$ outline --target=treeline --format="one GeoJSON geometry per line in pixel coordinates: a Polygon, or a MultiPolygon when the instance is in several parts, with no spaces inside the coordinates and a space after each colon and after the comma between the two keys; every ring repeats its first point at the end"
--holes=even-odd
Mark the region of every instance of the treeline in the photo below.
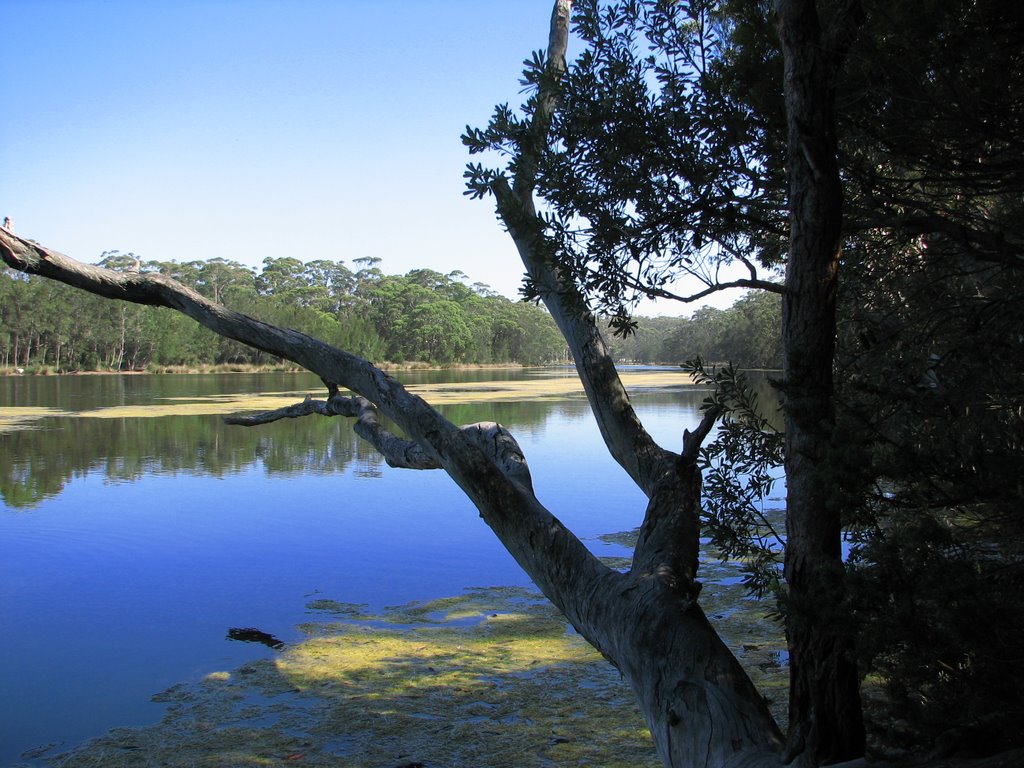
{"type": "MultiPolygon", "coordinates": [[[[510,301],[481,284],[467,285],[465,274],[418,269],[401,276],[383,274],[378,259],[356,259],[354,271],[340,261],[318,260],[307,262],[288,257],[265,259],[261,271],[221,258],[183,263],[138,260],[133,254],[105,252],[99,264],[115,270],[162,273],[235,310],[276,325],[290,327],[375,361],[415,361],[440,365],[506,363],[534,365],[567,360],[567,347],[547,312],[533,304],[510,301]]],[[[140,370],[151,366],[268,365],[278,362],[271,356],[220,337],[178,313],[126,303],[116,304],[54,282],[5,270],[0,279],[0,366],[53,371],[104,370],[140,370]]]]}
{"type": "MultiPolygon", "coordinates": [[[[137,260],[132,254],[105,252],[99,264],[118,271],[156,272],[172,277],[230,308],[274,324],[293,328],[369,359],[396,363],[541,365],[568,361],[567,347],[548,313],[534,304],[512,301],[456,271],[446,274],[420,268],[403,275],[386,275],[379,267],[380,259],[356,259],[354,271],[340,261],[318,260],[307,262],[288,257],[264,259],[261,271],[221,258],[180,263],[137,260]]],[[[140,370],[155,367],[188,367],[222,365],[273,365],[279,361],[266,354],[216,335],[180,314],[157,308],[108,301],[49,280],[30,277],[5,269],[0,277],[0,367],[37,371],[140,370]]],[[[777,295],[752,292],[728,309],[701,308],[690,318],[642,318],[636,333],[624,338],[608,336],[615,358],[621,362],[678,363],[698,355],[708,362],[732,362],[739,367],[770,368],[780,366],[780,313],[777,295]]]]}
{"type": "Polygon", "coordinates": [[[703,307],[688,318],[662,317],[641,319],[636,332],[623,338],[607,334],[616,361],[630,363],[678,363],[699,356],[706,362],[714,364],[731,363],[740,368],[757,369],[781,369],[781,300],[778,294],[763,292],[751,292],[726,309],[703,307]]]}

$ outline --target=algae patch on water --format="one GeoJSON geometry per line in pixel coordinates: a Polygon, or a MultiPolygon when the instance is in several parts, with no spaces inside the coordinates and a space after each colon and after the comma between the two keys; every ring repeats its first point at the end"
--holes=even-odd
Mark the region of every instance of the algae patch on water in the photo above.
{"type": "MultiPolygon", "coordinates": [[[[58,411],[46,414],[99,419],[149,418],[165,416],[223,416],[240,412],[269,411],[295,404],[308,396],[319,399],[327,397],[324,389],[303,390],[163,398],[154,403],[111,406],[73,412],[58,411]]],[[[409,390],[422,396],[434,405],[444,405],[474,403],[561,400],[583,396],[583,387],[577,375],[570,374],[533,379],[515,379],[409,385],[409,390]]],[[[625,372],[620,376],[626,387],[633,391],[692,385],[692,377],[678,369],[653,371],[625,372]]],[[[3,429],[3,414],[0,412],[0,429],[3,429]]]]}
{"type": "Polygon", "coordinates": [[[36,428],[39,420],[49,417],[68,415],[63,411],[57,408],[43,407],[0,407],[0,433],[36,428]]]}
{"type": "MultiPolygon", "coordinates": [[[[553,376],[536,379],[496,380],[412,385],[410,389],[435,405],[443,404],[533,400],[563,400],[573,397],[582,397],[584,392],[580,379],[574,373],[562,376],[553,376]]],[[[692,377],[680,369],[661,370],[626,371],[620,372],[620,379],[629,391],[634,392],[644,390],[693,385],[692,377]]]]}
{"type": "Polygon", "coordinates": [[[150,418],[169,416],[223,416],[242,411],[252,411],[273,410],[302,400],[309,392],[281,392],[277,393],[216,395],[187,397],[168,397],[152,403],[103,407],[71,413],[59,414],[81,418],[109,419],[150,418]]]}
{"type": "Polygon", "coordinates": [[[176,685],[155,697],[169,706],[162,722],[149,728],[116,730],[69,753],[52,758],[51,765],[71,767],[324,765],[374,768],[415,764],[452,768],[487,765],[602,766],[654,766],[659,763],[631,693],[616,671],[574,632],[544,599],[526,589],[473,589],[458,597],[392,608],[377,616],[366,616],[359,607],[324,599],[311,602],[311,610],[326,612],[339,620],[301,625],[305,638],[271,658],[250,663],[230,672],[212,672],[196,683],[176,685]]]}

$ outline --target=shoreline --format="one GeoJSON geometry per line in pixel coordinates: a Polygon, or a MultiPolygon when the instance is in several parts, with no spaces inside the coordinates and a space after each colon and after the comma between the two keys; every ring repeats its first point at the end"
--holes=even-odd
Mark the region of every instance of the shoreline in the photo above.
{"type": "MultiPolygon", "coordinates": [[[[0,368],[0,376],[12,377],[97,376],[120,375],[125,376],[226,374],[235,373],[245,374],[264,373],[308,373],[307,369],[297,366],[266,366],[231,364],[218,364],[214,365],[184,366],[157,366],[152,368],[129,370],[95,370],[57,371],[48,366],[37,369],[26,369],[15,367],[0,368]]],[[[518,363],[462,364],[442,366],[416,362],[394,363],[373,363],[379,369],[389,371],[432,370],[455,370],[520,369],[528,367],[548,367],[546,366],[528,366],[518,363]]]]}

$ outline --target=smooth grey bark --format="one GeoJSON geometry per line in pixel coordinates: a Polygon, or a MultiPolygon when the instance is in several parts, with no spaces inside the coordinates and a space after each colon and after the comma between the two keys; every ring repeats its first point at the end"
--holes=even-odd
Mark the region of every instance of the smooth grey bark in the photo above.
{"type": "MultiPolygon", "coordinates": [[[[328,382],[328,400],[309,400],[272,413],[236,418],[236,423],[257,423],[311,414],[356,416],[358,430],[395,466],[445,469],[473,501],[482,517],[537,585],[587,639],[618,667],[636,694],[666,766],[778,765],[783,740],[764,702],[731,652],[725,647],[696,602],[697,587],[690,562],[695,553],[700,481],[693,455],[714,419],[707,418],[686,441],[688,451],[678,454],[656,447],[640,426],[619,379],[589,382],[597,398],[609,390],[619,392],[620,400],[611,412],[625,420],[604,430],[610,435],[626,434],[645,443],[641,458],[633,462],[650,498],[632,572],[622,574],[603,565],[535,496],[524,456],[511,435],[497,424],[481,424],[458,428],[391,377],[364,360],[293,330],[278,328],[227,309],[162,275],[120,273],[81,263],[0,230],[0,256],[9,266],[27,273],[48,277],[99,295],[181,311],[217,333],[302,365],[328,382]],[[378,411],[394,421],[408,437],[404,440],[384,431],[375,417],[378,411]],[[340,394],[340,386],[353,390],[353,397],[340,394]]],[[[581,368],[584,379],[608,375],[595,350],[581,368]]],[[[597,329],[592,320],[571,322],[577,345],[597,329]]],[[[605,408],[600,410],[603,421],[613,418],[605,408]]]]}
{"type": "MultiPolygon", "coordinates": [[[[696,579],[699,545],[700,475],[696,467],[696,453],[718,414],[709,413],[693,433],[684,432],[682,454],[660,447],[646,431],[632,407],[595,320],[572,280],[563,275],[544,235],[534,197],[538,157],[547,149],[549,124],[557,105],[557,83],[565,67],[571,1],[558,0],[553,11],[547,55],[548,75],[541,83],[532,123],[514,163],[515,177],[498,177],[492,186],[499,216],[512,237],[535,290],[552,315],[567,342],[608,450],[649,499],[624,594],[628,599],[610,604],[596,596],[585,605],[612,610],[603,621],[575,626],[619,668],[636,693],[662,759],[667,766],[778,763],[781,736],[762,699],[695,603],[700,589],[696,579]]],[[[554,602],[573,620],[571,608],[554,602]]]]}

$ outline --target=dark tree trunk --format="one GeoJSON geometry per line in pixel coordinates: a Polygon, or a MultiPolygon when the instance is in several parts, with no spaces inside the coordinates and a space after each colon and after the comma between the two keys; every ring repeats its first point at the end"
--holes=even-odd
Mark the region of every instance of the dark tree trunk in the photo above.
{"type": "MultiPolygon", "coordinates": [[[[787,534],[785,562],[787,625],[791,670],[789,755],[813,764],[848,760],[864,754],[864,734],[853,638],[843,612],[845,603],[840,516],[830,464],[833,426],[833,361],[836,325],[836,287],[841,250],[842,198],[833,107],[835,75],[851,32],[837,25],[827,35],[821,28],[814,0],[778,0],[777,21],[785,59],[785,97],[788,127],[790,239],[783,304],[784,387],[786,426],[787,534]]],[[[855,4],[850,4],[848,18],[835,17],[834,24],[855,25],[855,4]]]]}

